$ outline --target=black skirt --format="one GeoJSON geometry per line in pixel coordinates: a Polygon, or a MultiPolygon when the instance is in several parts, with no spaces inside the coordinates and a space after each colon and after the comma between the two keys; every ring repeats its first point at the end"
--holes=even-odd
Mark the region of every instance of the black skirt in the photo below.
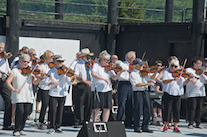
{"type": "Polygon", "coordinates": [[[103,109],[106,108],[111,109],[112,107],[112,92],[110,91],[108,92],[98,92],[99,97],[100,99],[100,103],[98,100],[96,96],[97,95],[94,95],[95,99],[94,100],[94,109],[98,109],[99,108],[103,109]]]}

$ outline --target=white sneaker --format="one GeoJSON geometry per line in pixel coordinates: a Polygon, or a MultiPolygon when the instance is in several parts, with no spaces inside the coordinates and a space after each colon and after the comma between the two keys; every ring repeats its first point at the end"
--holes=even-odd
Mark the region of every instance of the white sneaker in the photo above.
{"type": "Polygon", "coordinates": [[[52,134],[56,131],[53,129],[48,129],[50,130],[46,133],[48,134],[52,134]]]}
{"type": "Polygon", "coordinates": [[[21,136],[22,135],[27,135],[23,130],[19,132],[21,136]]]}
{"type": "Polygon", "coordinates": [[[20,134],[17,130],[16,132],[13,132],[13,136],[20,136],[20,134]]]}

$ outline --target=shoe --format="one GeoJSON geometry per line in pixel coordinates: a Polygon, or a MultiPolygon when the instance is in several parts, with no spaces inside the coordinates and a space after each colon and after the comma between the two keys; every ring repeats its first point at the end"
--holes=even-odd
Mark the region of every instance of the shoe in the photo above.
{"type": "Polygon", "coordinates": [[[179,133],[183,133],[177,128],[178,127],[174,128],[173,132],[179,133]]]}
{"type": "Polygon", "coordinates": [[[28,120],[32,120],[32,119],[28,114],[27,119],[28,120]]]}
{"type": "Polygon", "coordinates": [[[157,119],[157,114],[153,114],[153,119],[157,119]]]}
{"type": "Polygon", "coordinates": [[[137,130],[133,130],[135,131],[133,132],[142,133],[142,130],[138,129],[137,130]]]}
{"type": "Polygon", "coordinates": [[[73,128],[81,128],[81,125],[73,125],[73,128]]]}
{"type": "Polygon", "coordinates": [[[48,129],[50,130],[46,133],[48,134],[52,134],[56,131],[53,129],[48,129]]]}
{"type": "Polygon", "coordinates": [[[13,136],[20,136],[20,134],[17,130],[16,132],[13,132],[13,136]]]}
{"type": "Polygon", "coordinates": [[[146,130],[142,130],[142,132],[153,133],[153,131],[148,129],[144,129],[146,130]]]}
{"type": "Polygon", "coordinates": [[[3,127],[2,130],[14,130],[14,126],[9,126],[7,127],[3,127]]]}
{"type": "Polygon", "coordinates": [[[38,129],[42,130],[43,128],[43,124],[41,123],[38,127],[38,129]]]}
{"type": "Polygon", "coordinates": [[[62,129],[60,128],[58,128],[54,131],[57,133],[63,133],[62,129]]]}
{"type": "Polygon", "coordinates": [[[158,118],[162,118],[162,115],[160,114],[158,114],[158,118]]]}
{"type": "Polygon", "coordinates": [[[20,135],[28,135],[22,130],[18,133],[20,133],[20,135]]]}
{"type": "Polygon", "coordinates": [[[200,125],[197,125],[196,128],[203,129],[205,128],[200,125]]]}
{"type": "Polygon", "coordinates": [[[163,129],[163,132],[167,132],[168,131],[168,127],[166,125],[163,129]]]}
{"type": "Polygon", "coordinates": [[[193,125],[188,125],[189,130],[190,129],[194,129],[193,125]]]}

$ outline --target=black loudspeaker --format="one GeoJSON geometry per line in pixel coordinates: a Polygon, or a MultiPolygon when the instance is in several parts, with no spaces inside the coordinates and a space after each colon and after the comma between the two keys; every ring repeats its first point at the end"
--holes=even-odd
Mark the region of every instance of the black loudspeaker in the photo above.
{"type": "Polygon", "coordinates": [[[62,122],[62,126],[72,126],[74,124],[75,120],[74,119],[74,115],[73,111],[72,111],[70,106],[65,106],[63,112],[62,122]]]}
{"type": "Polygon", "coordinates": [[[98,136],[103,137],[126,137],[125,127],[124,122],[118,121],[114,122],[88,122],[84,123],[83,127],[82,127],[77,136],[78,137],[100,137],[98,136]]]}

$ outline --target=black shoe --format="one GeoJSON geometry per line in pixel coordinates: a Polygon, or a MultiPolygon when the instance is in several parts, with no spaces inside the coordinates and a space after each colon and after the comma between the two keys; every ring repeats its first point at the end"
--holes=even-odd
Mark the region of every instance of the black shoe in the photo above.
{"type": "Polygon", "coordinates": [[[139,130],[134,130],[134,132],[141,133],[142,133],[142,130],[138,129],[139,130]]]}
{"type": "Polygon", "coordinates": [[[1,128],[4,130],[14,130],[14,126],[10,126],[6,127],[1,128]]]}
{"type": "Polygon", "coordinates": [[[142,130],[142,132],[153,133],[153,131],[148,129],[144,130],[142,130]]]}
{"type": "Polygon", "coordinates": [[[73,128],[81,128],[83,126],[79,125],[73,125],[73,128]]]}

